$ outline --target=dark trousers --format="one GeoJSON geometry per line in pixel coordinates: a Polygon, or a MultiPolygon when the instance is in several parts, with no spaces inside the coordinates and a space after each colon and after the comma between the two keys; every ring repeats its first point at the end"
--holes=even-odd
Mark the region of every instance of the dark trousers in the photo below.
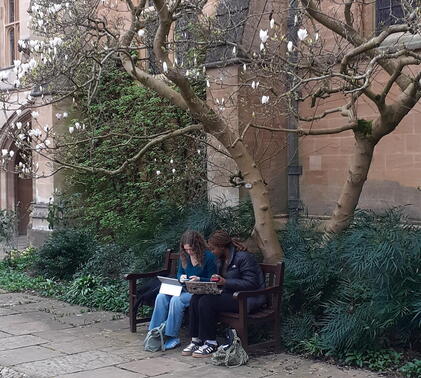
{"type": "Polygon", "coordinates": [[[232,294],[226,293],[218,295],[193,295],[190,302],[189,316],[190,326],[190,333],[191,337],[199,338],[204,341],[207,340],[216,340],[216,329],[218,314],[221,312],[239,312],[238,302],[233,298],[232,294]]]}

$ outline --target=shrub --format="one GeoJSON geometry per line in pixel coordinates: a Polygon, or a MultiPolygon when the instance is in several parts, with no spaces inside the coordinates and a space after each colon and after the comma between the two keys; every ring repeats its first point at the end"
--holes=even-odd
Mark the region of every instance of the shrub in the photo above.
{"type": "Polygon", "coordinates": [[[309,340],[317,333],[318,347],[330,354],[340,356],[347,352],[395,346],[399,347],[412,345],[419,348],[421,315],[420,296],[421,278],[419,274],[421,267],[421,229],[404,224],[400,211],[393,210],[380,215],[370,212],[359,212],[349,229],[328,239],[322,237],[316,225],[304,218],[289,222],[287,229],[282,234],[282,241],[285,252],[286,270],[284,304],[285,319],[284,326],[284,341],[290,349],[303,350],[303,341],[309,340]]]}
{"type": "Polygon", "coordinates": [[[408,362],[402,366],[399,370],[403,375],[405,377],[412,378],[416,378],[421,376],[421,360],[417,359],[414,360],[409,362],[408,362]]]}
{"type": "Polygon", "coordinates": [[[50,278],[63,279],[70,279],[76,272],[89,258],[92,254],[95,244],[94,238],[88,232],[72,229],[60,229],[52,232],[51,236],[46,242],[38,251],[35,258],[34,269],[37,274],[50,278]]]}

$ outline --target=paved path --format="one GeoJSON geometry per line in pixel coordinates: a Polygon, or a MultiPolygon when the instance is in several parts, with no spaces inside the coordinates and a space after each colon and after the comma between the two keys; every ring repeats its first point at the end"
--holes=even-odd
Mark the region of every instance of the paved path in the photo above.
{"type": "Polygon", "coordinates": [[[85,308],[54,300],[26,294],[5,292],[0,290],[0,377],[14,378],[35,377],[114,378],[157,377],[163,378],[238,377],[258,378],[263,377],[322,378],[373,378],[381,376],[366,371],[341,369],[335,366],[285,354],[273,354],[262,357],[252,357],[248,365],[232,369],[214,367],[206,361],[180,356],[180,349],[163,353],[149,353],[144,351],[141,344],[146,330],[143,325],[135,335],[129,332],[127,318],[123,318],[118,314],[107,312],[90,312],[85,308]]]}

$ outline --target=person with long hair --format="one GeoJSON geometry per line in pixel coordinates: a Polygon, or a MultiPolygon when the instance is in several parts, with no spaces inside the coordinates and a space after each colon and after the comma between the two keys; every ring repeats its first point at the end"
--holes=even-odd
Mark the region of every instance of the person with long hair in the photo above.
{"type": "MultiPolygon", "coordinates": [[[[181,282],[185,280],[190,280],[209,281],[211,277],[216,271],[215,256],[207,248],[206,242],[200,233],[188,230],[182,236],[180,242],[180,255],[177,275],[177,279],[181,282]]],[[[179,332],[181,327],[185,309],[189,306],[192,295],[184,290],[180,296],[172,296],[159,293],[156,299],[155,306],[149,326],[149,330],[159,326],[166,321],[165,332],[166,339],[165,346],[166,349],[173,349],[180,345],[179,332]]]]}
{"type": "MultiPolygon", "coordinates": [[[[208,240],[209,247],[217,258],[217,272],[212,277],[222,289],[222,293],[218,295],[193,295],[190,304],[190,334],[192,338],[191,342],[182,352],[183,356],[208,357],[217,350],[216,331],[217,320],[219,312],[239,312],[238,301],[233,298],[233,293],[237,291],[243,291],[263,289],[265,285],[264,275],[259,265],[253,255],[247,252],[245,247],[240,243],[232,239],[227,232],[220,230],[213,233],[208,240]]],[[[249,298],[247,303],[249,312],[259,309],[267,300],[264,296],[249,298]]]]}

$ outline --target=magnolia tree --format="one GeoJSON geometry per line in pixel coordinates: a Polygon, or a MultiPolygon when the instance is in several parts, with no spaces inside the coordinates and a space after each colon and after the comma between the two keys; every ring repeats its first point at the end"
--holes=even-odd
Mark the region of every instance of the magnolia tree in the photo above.
{"type": "MultiPolygon", "coordinates": [[[[393,132],[401,123],[404,117],[415,107],[421,96],[421,71],[418,66],[421,62],[421,53],[410,47],[421,41],[420,29],[421,13],[416,1],[391,2],[383,24],[371,25],[375,4],[371,2],[359,2],[347,0],[341,3],[325,1],[302,0],[295,3],[289,14],[291,29],[287,35],[283,34],[275,23],[283,15],[274,13],[269,28],[260,30],[261,45],[259,54],[253,54],[248,57],[260,71],[262,77],[283,77],[289,84],[287,90],[272,87],[270,97],[264,98],[273,106],[288,103],[288,110],[298,121],[299,127],[294,131],[277,128],[270,129],[275,132],[294,132],[301,136],[337,134],[352,131],[355,141],[347,177],[331,217],[324,225],[324,230],[335,233],[341,231],[350,224],[368,174],[376,146],[383,137],[393,132]],[[368,120],[359,112],[361,103],[370,103],[373,111],[368,120]],[[343,122],[332,129],[324,126],[331,119],[336,120],[343,115],[343,122]]],[[[249,124],[250,127],[261,128],[260,124],[249,124]]]]}
{"type": "MultiPolygon", "coordinates": [[[[211,146],[232,158],[241,173],[241,179],[235,181],[235,185],[242,185],[249,192],[255,215],[254,236],[267,262],[279,261],[282,257],[282,250],[274,226],[272,209],[266,184],[252,151],[247,147],[243,139],[244,135],[232,128],[228,119],[224,115],[226,104],[224,98],[215,99],[215,107],[197,94],[193,82],[201,81],[210,88],[213,79],[208,77],[205,62],[208,49],[224,43],[234,55],[240,47],[236,43],[223,41],[224,37],[214,18],[206,12],[207,1],[190,0],[142,0],[108,1],[88,0],[62,1],[36,0],[31,3],[30,10],[33,39],[18,41],[23,57],[15,63],[13,80],[8,76],[2,78],[4,84],[13,85],[13,91],[3,91],[2,103],[6,112],[21,111],[21,107],[34,108],[31,122],[14,122],[8,131],[19,149],[26,152],[26,160],[18,168],[22,175],[37,172],[31,161],[32,154],[39,154],[54,163],[54,171],[66,168],[77,169],[109,175],[115,175],[141,160],[149,149],[169,139],[202,131],[216,140],[211,146]],[[126,158],[118,167],[88,166],[66,159],[75,144],[94,143],[106,138],[112,138],[112,132],[100,135],[80,121],[73,122],[68,129],[67,136],[37,121],[38,114],[37,107],[75,97],[81,91],[87,91],[88,99],[94,97],[102,74],[110,62],[118,62],[134,81],[154,91],[177,107],[189,113],[195,121],[190,125],[156,133],[151,129],[147,135],[126,134],[128,140],[137,139],[143,144],[136,153],[126,158]],[[187,15],[188,28],[182,33],[177,32],[177,24],[187,15]],[[152,65],[158,71],[151,74],[152,65]]],[[[261,105],[268,106],[269,96],[261,95],[261,105]]],[[[259,33],[257,46],[250,46],[250,52],[259,53],[259,33]]],[[[60,119],[69,117],[70,110],[56,115],[60,119]]],[[[10,157],[10,152],[6,150],[2,154],[5,161],[10,157]]],[[[243,69],[247,69],[247,61],[243,69]]]]}
{"type": "MultiPolygon", "coordinates": [[[[76,143],[92,143],[112,136],[112,132],[100,135],[79,121],[73,122],[68,131],[72,138],[62,136],[47,125],[37,124],[37,110],[33,111],[31,123],[19,122],[10,125],[9,133],[29,159],[19,168],[26,175],[36,169],[29,160],[33,153],[40,154],[53,161],[55,169],[69,168],[115,175],[142,159],[150,148],[169,139],[203,131],[218,142],[210,144],[232,158],[241,173],[239,182],[249,193],[255,214],[255,237],[267,261],[274,262],[283,257],[273,222],[273,214],[266,184],[253,153],[244,140],[248,132],[261,129],[274,133],[295,133],[299,136],[333,134],[351,130],[355,138],[354,152],[346,182],[326,230],[337,233],[349,224],[368,173],[376,144],[386,135],[394,131],[403,118],[416,104],[421,94],[419,83],[421,73],[410,69],[420,63],[420,56],[400,41],[403,37],[418,35],[419,13],[409,2],[404,4],[404,17],[397,24],[384,27],[381,32],[362,35],[358,27],[366,8],[374,5],[347,1],[341,4],[303,0],[287,10],[284,3],[273,1],[270,9],[258,2],[251,8],[255,14],[228,11],[230,0],[219,0],[228,6],[227,14],[237,18],[226,31],[210,10],[215,2],[185,0],[119,1],[77,0],[73,2],[38,0],[31,3],[31,21],[34,38],[18,42],[24,57],[15,63],[15,78],[3,77],[3,81],[14,87],[13,91],[2,91],[2,102],[6,111],[21,111],[22,106],[32,108],[72,97],[85,90],[90,98],[94,98],[102,74],[110,62],[118,62],[134,81],[154,91],[191,115],[195,123],[156,134],[152,129],[147,135],[126,134],[128,139],[136,138],[143,143],[141,148],[117,167],[85,166],[65,158],[76,143]],[[226,98],[214,99],[213,106],[198,95],[192,83],[200,80],[210,88],[215,81],[223,85],[224,75],[217,77],[208,75],[205,56],[222,45],[224,53],[219,62],[221,69],[234,58],[243,73],[235,87],[249,89],[261,104],[251,111],[250,120],[237,131],[226,116],[226,98]],[[300,126],[295,129],[266,125],[260,120],[274,115],[294,115],[300,126]],[[364,120],[358,116],[358,103],[363,100],[373,102],[377,112],[373,120],[364,120]],[[344,124],[334,128],[313,127],[314,122],[322,122],[338,114],[344,115],[344,124]],[[231,37],[239,27],[247,27],[252,38],[240,39],[231,37]],[[177,27],[184,19],[190,20],[188,30],[179,34],[177,27]],[[331,99],[342,101],[342,105],[331,109],[326,107],[331,99]],[[375,78],[380,73],[385,76],[385,85],[377,86],[375,78]],[[302,112],[302,104],[313,110],[309,116],[302,112]],[[28,90],[34,90],[39,97],[35,100],[28,90]],[[290,20],[290,31],[286,27],[287,15],[290,20]],[[152,65],[157,72],[151,73],[152,65]]],[[[4,160],[10,158],[10,152],[6,150],[2,152],[4,160]]],[[[67,118],[67,112],[62,112],[57,118],[67,118]]]]}

